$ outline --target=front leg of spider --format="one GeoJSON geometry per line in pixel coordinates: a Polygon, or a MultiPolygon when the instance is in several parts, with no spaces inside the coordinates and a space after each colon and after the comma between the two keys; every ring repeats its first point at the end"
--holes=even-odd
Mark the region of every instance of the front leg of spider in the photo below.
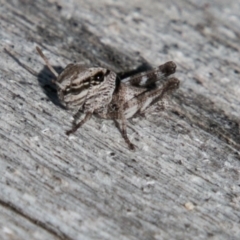
{"type": "Polygon", "coordinates": [[[78,124],[74,124],[72,128],[73,129],[71,129],[67,131],[66,132],[67,136],[68,135],[72,134],[78,130],[78,128],[79,128],[91,118],[92,114],[90,111],[88,114],[87,112],[84,118],[84,119],[81,120],[78,124]]]}

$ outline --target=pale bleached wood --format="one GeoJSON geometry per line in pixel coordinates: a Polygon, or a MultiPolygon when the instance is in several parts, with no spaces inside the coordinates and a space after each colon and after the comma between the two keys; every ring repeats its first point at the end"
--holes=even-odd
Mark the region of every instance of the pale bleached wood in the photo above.
{"type": "Polygon", "coordinates": [[[201,1],[124,1],[84,1],[80,0],[62,1],[10,1],[0,0],[0,50],[0,136],[0,239],[9,239],[177,239],[240,239],[240,163],[239,158],[240,138],[239,134],[240,100],[240,52],[240,4],[238,0],[205,2],[201,1]],[[63,67],[70,62],[79,61],[87,65],[101,65],[120,73],[138,69],[144,69],[172,60],[179,66],[175,75],[181,80],[181,88],[175,93],[168,111],[132,120],[128,130],[130,138],[138,147],[136,152],[129,151],[113,122],[93,118],[69,139],[63,132],[71,126],[71,114],[57,105],[54,90],[48,85],[51,78],[35,49],[36,44],[41,47],[54,65],[63,67]],[[3,51],[4,47],[10,49],[12,56],[3,51]],[[18,60],[31,69],[32,75],[18,60]]]}

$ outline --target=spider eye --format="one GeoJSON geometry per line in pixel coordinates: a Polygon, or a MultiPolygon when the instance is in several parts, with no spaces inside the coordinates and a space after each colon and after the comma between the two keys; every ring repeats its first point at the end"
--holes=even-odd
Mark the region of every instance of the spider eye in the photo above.
{"type": "Polygon", "coordinates": [[[97,73],[94,77],[94,80],[98,82],[103,82],[104,80],[104,74],[101,72],[97,73]]]}

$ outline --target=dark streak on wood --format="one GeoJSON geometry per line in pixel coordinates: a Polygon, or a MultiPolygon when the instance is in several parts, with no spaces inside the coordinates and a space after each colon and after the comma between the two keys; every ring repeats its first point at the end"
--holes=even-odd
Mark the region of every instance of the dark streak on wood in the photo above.
{"type": "Polygon", "coordinates": [[[58,230],[52,226],[51,228],[50,224],[39,221],[39,219],[36,219],[30,216],[16,206],[9,202],[5,202],[1,199],[0,198],[0,203],[3,207],[7,208],[21,216],[25,218],[29,221],[36,225],[37,226],[44,229],[45,230],[51,234],[59,238],[59,239],[68,240],[73,240],[67,236],[63,233],[59,231],[58,230]]]}

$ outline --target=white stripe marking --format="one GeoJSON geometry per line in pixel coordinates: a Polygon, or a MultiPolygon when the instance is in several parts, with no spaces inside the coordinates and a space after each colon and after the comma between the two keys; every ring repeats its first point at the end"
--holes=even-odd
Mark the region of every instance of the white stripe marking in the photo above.
{"type": "Polygon", "coordinates": [[[148,79],[148,77],[144,76],[141,78],[140,85],[145,85],[148,79]]]}

